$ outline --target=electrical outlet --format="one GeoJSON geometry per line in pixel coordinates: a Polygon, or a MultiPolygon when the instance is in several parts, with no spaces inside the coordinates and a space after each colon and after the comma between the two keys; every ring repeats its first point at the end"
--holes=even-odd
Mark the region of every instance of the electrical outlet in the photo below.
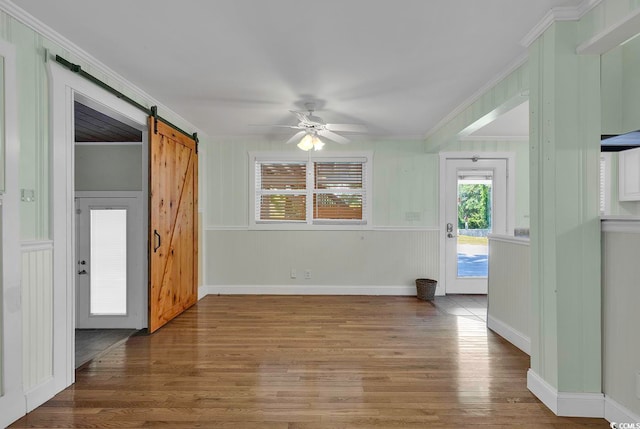
{"type": "Polygon", "coordinates": [[[296,279],[297,277],[297,272],[295,268],[291,268],[290,273],[290,278],[292,279],[296,279]]]}
{"type": "Polygon", "coordinates": [[[311,279],[312,276],[310,275],[312,274],[310,269],[306,269],[304,275],[306,280],[307,278],[307,280],[311,279]]]}
{"type": "Polygon", "coordinates": [[[639,372],[637,373],[636,374],[636,395],[640,400],[640,372],[639,372]]]}

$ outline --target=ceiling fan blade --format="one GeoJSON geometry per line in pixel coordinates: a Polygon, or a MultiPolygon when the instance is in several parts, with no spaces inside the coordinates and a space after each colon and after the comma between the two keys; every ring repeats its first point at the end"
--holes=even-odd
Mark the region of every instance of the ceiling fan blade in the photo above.
{"type": "Polygon", "coordinates": [[[290,113],[294,114],[297,117],[299,121],[304,123],[308,122],[308,120],[307,115],[303,112],[298,111],[290,110],[290,113]]]}
{"type": "Polygon", "coordinates": [[[326,124],[326,129],[332,131],[342,132],[367,133],[367,127],[363,125],[355,124],[326,124]]]}
{"type": "Polygon", "coordinates": [[[306,131],[299,131],[299,132],[293,135],[286,143],[287,144],[289,144],[300,140],[306,133],[306,131]]]}
{"type": "Polygon", "coordinates": [[[324,129],[326,130],[320,130],[318,131],[318,135],[341,144],[345,144],[350,142],[350,140],[346,138],[331,131],[324,129]]]}

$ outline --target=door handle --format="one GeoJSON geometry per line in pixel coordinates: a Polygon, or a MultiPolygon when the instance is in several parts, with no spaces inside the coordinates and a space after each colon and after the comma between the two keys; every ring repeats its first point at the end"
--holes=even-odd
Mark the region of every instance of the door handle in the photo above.
{"type": "Polygon", "coordinates": [[[84,269],[78,272],[79,275],[85,275],[89,273],[84,269]]]}
{"type": "Polygon", "coordinates": [[[156,240],[155,239],[157,238],[157,245],[154,244],[154,251],[155,254],[160,247],[161,245],[161,237],[159,233],[154,228],[154,243],[155,243],[156,240]]]}
{"type": "Polygon", "coordinates": [[[447,235],[448,238],[455,238],[456,236],[449,232],[447,235]]]}

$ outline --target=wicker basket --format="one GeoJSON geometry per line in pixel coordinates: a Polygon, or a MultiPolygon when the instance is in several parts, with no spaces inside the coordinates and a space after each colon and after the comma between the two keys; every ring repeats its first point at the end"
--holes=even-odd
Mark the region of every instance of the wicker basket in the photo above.
{"type": "Polygon", "coordinates": [[[437,285],[437,281],[430,279],[416,279],[417,298],[421,300],[432,301],[434,298],[437,285]]]}

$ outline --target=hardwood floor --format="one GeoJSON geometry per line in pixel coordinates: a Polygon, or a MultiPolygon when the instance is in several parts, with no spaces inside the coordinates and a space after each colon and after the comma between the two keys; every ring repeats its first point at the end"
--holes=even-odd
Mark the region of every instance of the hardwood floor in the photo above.
{"type": "Polygon", "coordinates": [[[17,422],[11,427],[174,428],[418,428],[441,427],[524,427],[531,428],[610,427],[603,419],[557,418],[525,388],[529,357],[487,329],[478,309],[478,301],[438,297],[433,304],[408,297],[290,296],[209,296],[151,336],[135,336],[78,371],[75,384],[17,422]]]}

